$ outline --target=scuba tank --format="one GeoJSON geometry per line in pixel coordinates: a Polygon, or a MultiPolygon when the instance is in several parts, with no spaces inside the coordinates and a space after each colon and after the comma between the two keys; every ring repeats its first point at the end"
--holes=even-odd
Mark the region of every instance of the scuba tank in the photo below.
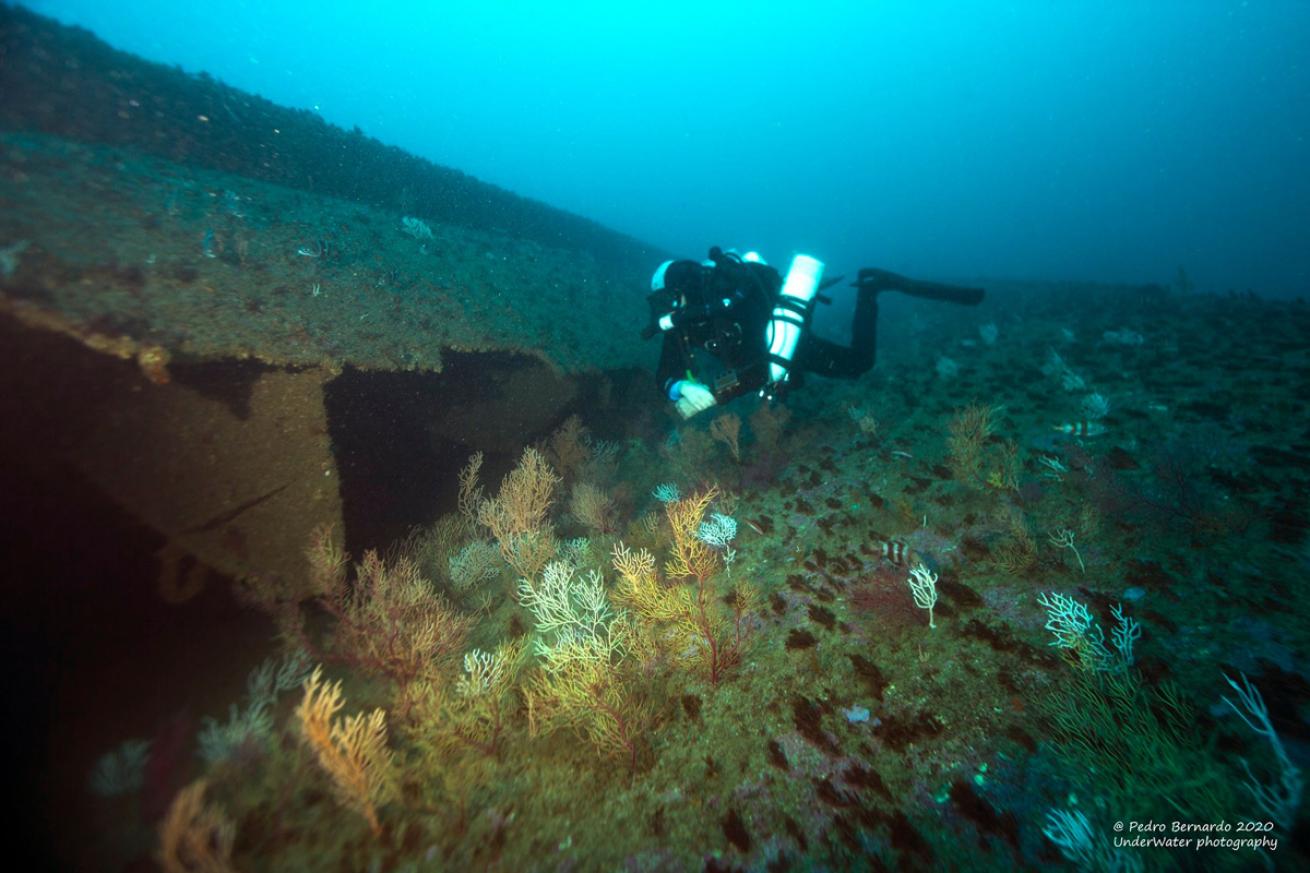
{"type": "Polygon", "coordinates": [[[788,271],[766,331],[768,346],[769,373],[763,396],[771,397],[790,376],[790,368],[800,338],[809,318],[810,311],[821,284],[824,263],[810,256],[801,254],[794,257],[788,271]]]}

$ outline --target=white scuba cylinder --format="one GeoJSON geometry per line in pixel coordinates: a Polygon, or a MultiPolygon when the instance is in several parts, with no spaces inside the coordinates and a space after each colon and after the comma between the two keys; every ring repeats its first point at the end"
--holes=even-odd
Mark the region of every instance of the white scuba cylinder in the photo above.
{"type": "Polygon", "coordinates": [[[769,344],[769,383],[779,383],[787,380],[789,368],[802,332],[807,314],[821,283],[824,265],[821,261],[807,255],[795,255],[789,268],[767,329],[767,337],[769,344]]]}

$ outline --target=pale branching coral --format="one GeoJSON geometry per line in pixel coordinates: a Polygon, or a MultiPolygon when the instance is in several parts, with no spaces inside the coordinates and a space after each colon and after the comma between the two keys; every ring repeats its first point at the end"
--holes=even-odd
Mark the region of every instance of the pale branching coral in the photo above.
{"type": "Polygon", "coordinates": [[[0,247],[0,278],[7,279],[11,278],[18,269],[20,255],[29,247],[29,242],[25,240],[21,240],[4,247],[0,247]]]}
{"type": "Polygon", "coordinates": [[[111,797],[132,793],[141,787],[150,750],[150,742],[143,740],[129,739],[98,759],[90,778],[90,790],[101,797],[111,797]]]}
{"type": "Polygon", "coordinates": [[[558,560],[546,566],[541,583],[535,586],[526,578],[520,582],[520,601],[533,613],[540,638],[535,649],[543,661],[543,670],[530,680],[524,690],[532,732],[568,727],[604,751],[622,754],[636,767],[639,737],[649,728],[652,713],[634,691],[625,659],[631,629],[626,615],[611,609],[600,572],[593,570],[581,575],[572,565],[558,560]]]}
{"type": "Polygon", "coordinates": [[[402,231],[420,241],[428,241],[434,238],[432,231],[428,224],[420,218],[408,216],[402,217],[402,231]]]}
{"type": "Polygon", "coordinates": [[[246,750],[262,750],[273,735],[273,717],[267,706],[260,704],[241,709],[235,703],[229,707],[229,716],[226,724],[208,716],[203,721],[197,739],[199,756],[208,764],[215,765],[236,757],[246,750]]]}
{"type": "Polygon", "coordinates": [[[1133,647],[1141,635],[1140,625],[1133,619],[1124,615],[1119,604],[1111,609],[1117,623],[1110,636],[1113,651],[1107,646],[1104,632],[1084,604],[1058,592],[1039,595],[1038,602],[1046,609],[1048,620],[1045,627],[1055,637],[1050,645],[1068,651],[1075,665],[1089,672],[1124,671],[1134,662],[1133,647]]]}
{"type": "Polygon", "coordinates": [[[268,658],[252,671],[247,680],[247,702],[244,709],[232,704],[226,723],[210,717],[205,717],[197,739],[200,757],[212,766],[237,757],[239,753],[259,753],[266,751],[273,736],[273,711],[279,695],[300,687],[307,677],[312,666],[308,655],[302,650],[295,650],[282,659],[268,658]]]}
{"type": "Polygon", "coordinates": [[[281,658],[271,657],[266,659],[249,674],[247,681],[247,696],[251,706],[262,704],[269,707],[275,705],[278,696],[301,687],[311,672],[313,665],[308,653],[301,649],[294,649],[281,658]]]}
{"type": "Polygon", "coordinates": [[[659,483],[652,491],[652,496],[663,504],[667,504],[680,499],[680,494],[678,486],[673,482],[659,483]]]}
{"type": "Polygon", "coordinates": [[[609,604],[602,575],[594,570],[580,575],[572,564],[562,561],[553,561],[546,566],[540,582],[534,585],[528,577],[521,579],[519,585],[519,602],[533,614],[537,630],[544,636],[537,644],[538,654],[545,658],[548,670],[563,662],[576,659],[607,660],[622,649],[624,623],[614,621],[615,615],[609,604]]]}
{"type": "Polygon", "coordinates": [[[465,653],[462,672],[451,690],[436,691],[426,707],[423,729],[433,735],[438,746],[446,748],[462,747],[474,749],[488,756],[497,754],[511,700],[511,693],[527,652],[526,636],[517,640],[504,642],[491,652],[475,649],[465,653]]]}
{"type": "Polygon", "coordinates": [[[1247,777],[1246,787],[1259,810],[1271,819],[1286,833],[1290,833],[1295,825],[1304,787],[1304,780],[1301,770],[1292,762],[1270,718],[1267,706],[1261,694],[1245,674],[1240,674],[1240,685],[1229,676],[1224,677],[1237,696],[1237,703],[1225,696],[1223,700],[1253,732],[1267,741],[1274,754],[1279,776],[1278,782],[1267,784],[1255,776],[1247,762],[1241,761],[1247,777]]]}
{"type": "Polygon", "coordinates": [[[499,549],[495,545],[476,540],[467,544],[448,559],[449,576],[452,588],[460,593],[470,591],[482,582],[497,577],[504,566],[499,549]]]}
{"type": "Polygon", "coordinates": [[[934,630],[933,610],[937,602],[937,594],[936,585],[939,574],[933,573],[920,563],[911,568],[910,574],[907,580],[916,606],[929,612],[929,628],[934,630]]]}

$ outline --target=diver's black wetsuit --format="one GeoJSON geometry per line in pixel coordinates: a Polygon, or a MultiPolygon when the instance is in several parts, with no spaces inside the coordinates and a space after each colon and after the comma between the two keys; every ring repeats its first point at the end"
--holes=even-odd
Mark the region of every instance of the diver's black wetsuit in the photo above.
{"type": "MultiPolygon", "coordinates": [[[[783,283],[778,270],[764,264],[724,258],[711,268],[695,261],[675,261],[665,274],[668,289],[694,306],[707,305],[706,316],[666,332],[656,376],[658,386],[666,396],[673,383],[691,376],[711,387],[718,403],[761,389],[768,381],[769,364],[767,326],[783,283]]],[[[869,370],[874,365],[876,346],[877,290],[859,290],[852,326],[852,345],[847,347],[813,336],[806,324],[791,364],[789,386],[796,387],[806,371],[829,377],[853,378],[869,370]]]]}

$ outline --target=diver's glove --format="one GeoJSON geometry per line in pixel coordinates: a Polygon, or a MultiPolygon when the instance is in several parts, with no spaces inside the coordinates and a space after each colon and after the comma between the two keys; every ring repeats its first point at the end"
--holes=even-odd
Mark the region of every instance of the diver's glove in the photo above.
{"type": "Polygon", "coordinates": [[[711,390],[705,384],[692,380],[680,380],[671,386],[669,392],[670,398],[674,400],[677,409],[682,418],[687,419],[717,404],[711,390]]]}

